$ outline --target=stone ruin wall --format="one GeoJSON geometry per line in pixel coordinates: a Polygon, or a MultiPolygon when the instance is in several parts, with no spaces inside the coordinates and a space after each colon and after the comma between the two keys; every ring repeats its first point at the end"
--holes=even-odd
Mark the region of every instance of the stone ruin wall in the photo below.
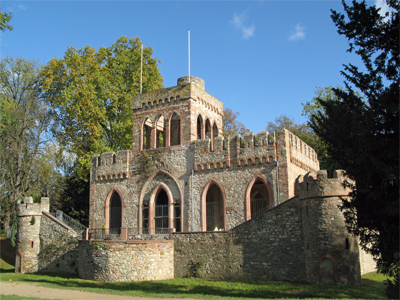
{"type": "Polygon", "coordinates": [[[279,280],[306,281],[305,274],[304,256],[301,226],[301,212],[299,198],[294,198],[226,232],[212,232],[178,233],[174,234],[175,244],[175,277],[186,277],[193,272],[190,265],[200,264],[196,276],[204,278],[246,280],[279,280]]]}
{"type": "Polygon", "coordinates": [[[79,272],[79,276],[84,279],[95,280],[109,282],[132,281],[155,280],[174,279],[174,241],[134,241],[124,242],[120,241],[116,242],[108,241],[81,241],[79,244],[79,256],[78,260],[79,272]]]}
{"type": "Polygon", "coordinates": [[[55,273],[59,273],[78,274],[77,260],[79,255],[78,250],[78,242],[83,236],[72,229],[47,212],[43,212],[39,236],[40,240],[40,251],[38,255],[39,260],[38,263],[38,272],[55,273]]]}

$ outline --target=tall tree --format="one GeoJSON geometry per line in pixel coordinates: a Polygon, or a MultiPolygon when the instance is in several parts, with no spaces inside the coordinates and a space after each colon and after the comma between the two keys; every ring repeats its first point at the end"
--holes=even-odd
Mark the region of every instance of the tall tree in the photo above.
{"type": "Polygon", "coordinates": [[[347,37],[350,45],[348,51],[357,53],[364,63],[365,71],[352,64],[344,65],[345,89],[332,88],[335,98],[325,101],[319,97],[316,103],[324,108],[312,116],[310,125],[326,144],[329,153],[346,172],[349,177],[355,180],[356,185],[350,185],[353,189],[350,199],[343,201],[342,207],[350,231],[360,236],[361,246],[377,257],[379,270],[387,274],[396,269],[398,277],[399,251],[399,87],[400,81],[399,68],[399,2],[390,0],[386,2],[392,10],[382,16],[379,9],[374,6],[368,7],[365,2],[352,1],[352,7],[343,2],[345,15],[332,10],[332,19],[338,29],[338,33],[347,37]]]}
{"type": "Polygon", "coordinates": [[[35,162],[40,154],[44,142],[43,135],[49,123],[49,119],[46,106],[40,96],[40,85],[38,79],[39,66],[37,62],[18,58],[5,57],[0,63],[0,154],[0,166],[1,208],[4,220],[3,224],[7,227],[10,215],[18,198],[22,196],[26,196],[32,185],[32,175],[34,171],[35,162]]]}
{"type": "Polygon", "coordinates": [[[249,132],[249,129],[246,128],[244,124],[237,119],[240,114],[239,112],[234,113],[231,109],[227,108],[225,110],[224,108],[223,123],[223,137],[227,137],[231,135],[238,134],[238,133],[242,135],[246,132],[249,132]]]}
{"type": "MultiPolygon", "coordinates": [[[[80,49],[68,48],[63,59],[52,59],[41,71],[44,97],[52,107],[55,120],[53,131],[62,149],[77,155],[79,169],[77,170],[79,179],[89,180],[90,157],[96,153],[131,148],[133,119],[130,108],[132,95],[140,92],[140,54],[141,42],[139,38],[127,38],[123,36],[109,47],[102,47],[97,51],[89,46],[80,49]]],[[[146,46],[143,50],[143,92],[147,92],[161,88],[163,79],[158,69],[159,60],[152,57],[153,49],[146,46]]]]}

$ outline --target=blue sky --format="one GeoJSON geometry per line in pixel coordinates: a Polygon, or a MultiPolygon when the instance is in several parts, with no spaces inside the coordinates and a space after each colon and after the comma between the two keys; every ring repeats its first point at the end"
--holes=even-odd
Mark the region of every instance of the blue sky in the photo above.
{"type": "MultiPolygon", "coordinates": [[[[10,12],[14,14],[11,24],[15,29],[0,34],[0,56],[20,56],[27,59],[35,59],[44,65],[52,58],[62,58],[68,46],[79,48],[89,45],[97,49],[101,46],[109,46],[121,36],[140,37],[144,45],[153,48],[155,57],[161,60],[159,67],[166,87],[176,85],[177,78],[188,75],[188,28],[191,32],[191,75],[204,78],[206,91],[223,102],[224,106],[241,113],[239,118],[247,128],[256,133],[265,129],[267,123],[282,115],[286,115],[301,123],[307,120],[301,116],[302,104],[312,99],[316,87],[343,85],[344,78],[340,74],[343,64],[352,63],[361,66],[361,62],[355,54],[347,53],[348,43],[345,37],[339,35],[330,17],[330,10],[343,11],[341,1],[320,1],[32,1],[0,1],[2,12],[10,12]]],[[[366,1],[370,5],[374,5],[376,1],[366,1]]]]}

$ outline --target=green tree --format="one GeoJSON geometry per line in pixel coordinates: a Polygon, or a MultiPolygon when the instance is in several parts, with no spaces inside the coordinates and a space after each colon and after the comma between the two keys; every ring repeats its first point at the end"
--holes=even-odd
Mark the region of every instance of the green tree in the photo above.
{"type": "Polygon", "coordinates": [[[12,14],[10,13],[2,13],[0,8],[0,31],[4,32],[6,30],[13,30],[13,28],[12,26],[8,24],[11,20],[12,18],[12,14]]]}
{"type": "Polygon", "coordinates": [[[399,251],[399,87],[400,82],[399,69],[399,1],[386,1],[391,9],[384,17],[375,6],[368,7],[364,1],[359,3],[353,0],[352,7],[343,2],[346,16],[333,10],[331,17],[338,29],[338,33],[347,37],[350,45],[348,51],[358,54],[364,63],[365,71],[352,64],[344,65],[345,89],[333,88],[334,96],[328,100],[318,98],[317,103],[323,109],[312,115],[310,125],[327,146],[328,152],[350,178],[355,179],[356,185],[350,185],[353,190],[349,200],[344,200],[342,207],[350,231],[360,236],[361,246],[376,257],[380,271],[391,275],[395,269],[398,277],[399,251]]]}
{"type": "Polygon", "coordinates": [[[9,219],[18,198],[26,196],[32,185],[32,176],[34,172],[35,162],[40,154],[42,147],[45,142],[43,134],[44,134],[49,123],[49,118],[47,112],[47,108],[40,95],[40,85],[38,79],[39,64],[34,61],[26,60],[22,58],[16,58],[6,57],[0,61],[0,170],[1,209],[4,227],[7,228],[9,223],[9,219]]]}
{"type": "MultiPolygon", "coordinates": [[[[139,93],[140,87],[140,54],[141,42],[139,38],[127,38],[123,36],[109,47],[101,47],[97,51],[89,46],[79,49],[69,47],[62,59],[52,59],[41,71],[43,94],[46,100],[51,105],[54,118],[53,132],[63,150],[76,154],[79,168],[77,172],[78,177],[87,181],[89,177],[90,159],[93,154],[130,148],[132,141],[133,116],[130,109],[132,95],[139,93]]],[[[159,60],[152,57],[153,49],[147,46],[143,50],[143,93],[162,88],[163,79],[158,69],[159,60]]]]}
{"type": "Polygon", "coordinates": [[[249,132],[249,128],[248,130],[243,123],[237,120],[237,117],[241,114],[238,112],[234,113],[231,109],[228,108],[224,109],[223,122],[223,136],[226,137],[231,136],[229,135],[239,134],[243,135],[245,132],[249,132]]]}

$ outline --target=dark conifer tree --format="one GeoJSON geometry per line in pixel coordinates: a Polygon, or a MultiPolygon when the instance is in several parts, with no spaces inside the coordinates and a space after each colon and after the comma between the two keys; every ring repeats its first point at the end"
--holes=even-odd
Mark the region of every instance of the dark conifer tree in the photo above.
{"type": "Polygon", "coordinates": [[[397,293],[388,297],[398,297],[399,245],[399,85],[400,81],[399,70],[399,1],[387,0],[390,11],[385,15],[375,6],[368,7],[365,2],[352,1],[352,7],[343,2],[346,16],[333,10],[331,17],[338,29],[338,33],[345,36],[349,42],[348,52],[355,52],[362,60],[365,67],[361,68],[351,64],[344,66],[343,74],[345,78],[346,89],[333,89],[338,101],[317,101],[323,107],[324,113],[318,112],[311,117],[310,125],[327,145],[329,155],[344,169],[349,177],[355,180],[355,185],[350,184],[353,189],[350,199],[343,201],[342,208],[350,231],[360,236],[361,246],[377,257],[379,271],[392,276],[397,274],[397,293]]]}

